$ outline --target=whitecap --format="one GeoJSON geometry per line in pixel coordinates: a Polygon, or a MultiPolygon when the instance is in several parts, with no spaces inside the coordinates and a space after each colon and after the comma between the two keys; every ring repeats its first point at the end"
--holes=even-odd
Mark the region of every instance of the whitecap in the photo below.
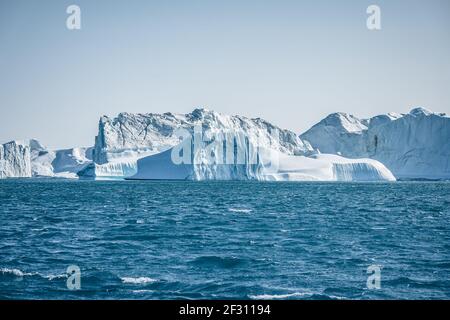
{"type": "Polygon", "coordinates": [[[14,269],[2,268],[0,271],[3,274],[11,274],[15,276],[20,277],[36,275],[36,273],[31,273],[23,272],[23,271],[18,269],[14,269]]]}
{"type": "Polygon", "coordinates": [[[121,279],[123,283],[136,284],[142,284],[155,282],[158,280],[147,277],[122,277],[121,279]]]}
{"type": "Polygon", "coordinates": [[[0,268],[0,273],[5,274],[10,274],[18,277],[33,276],[38,276],[47,279],[51,281],[55,279],[67,278],[68,276],[67,274],[51,275],[53,274],[48,275],[44,275],[40,273],[36,272],[25,272],[19,269],[13,268],[14,269],[4,268],[0,268]]]}
{"type": "Polygon", "coordinates": [[[256,295],[250,295],[249,297],[250,299],[259,300],[268,300],[285,299],[293,297],[300,297],[309,296],[313,295],[311,293],[301,292],[293,292],[295,293],[283,294],[278,294],[272,295],[268,294],[256,295]]]}
{"type": "Polygon", "coordinates": [[[137,294],[146,293],[152,293],[155,291],[153,290],[147,290],[143,289],[145,290],[132,290],[132,292],[137,294]]]}
{"type": "Polygon", "coordinates": [[[61,274],[57,275],[51,275],[43,276],[47,279],[51,281],[55,279],[59,279],[68,278],[68,275],[66,274],[61,274]]]}
{"type": "Polygon", "coordinates": [[[227,209],[231,212],[240,213],[249,213],[253,211],[251,209],[239,208],[231,208],[227,209]]]}
{"type": "MultiPolygon", "coordinates": [[[[249,298],[255,300],[270,300],[285,299],[297,297],[299,298],[302,297],[310,297],[314,295],[315,295],[315,293],[307,292],[292,292],[294,293],[279,294],[269,295],[271,294],[254,295],[250,295],[249,298]]],[[[332,299],[341,300],[345,298],[337,296],[331,295],[326,295],[328,298],[332,299]]]]}

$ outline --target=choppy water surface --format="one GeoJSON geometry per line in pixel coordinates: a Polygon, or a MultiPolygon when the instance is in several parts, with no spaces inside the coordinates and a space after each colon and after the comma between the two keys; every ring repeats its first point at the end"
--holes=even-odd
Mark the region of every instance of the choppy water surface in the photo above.
{"type": "Polygon", "coordinates": [[[450,183],[401,182],[397,183],[275,183],[240,182],[109,182],[46,180],[2,180],[0,184],[0,299],[7,299],[235,299],[341,299],[379,299],[450,298],[450,183]],[[71,291],[66,287],[68,265],[77,265],[81,270],[81,291],[71,291]],[[367,269],[370,265],[381,265],[381,290],[366,289],[367,269]]]}

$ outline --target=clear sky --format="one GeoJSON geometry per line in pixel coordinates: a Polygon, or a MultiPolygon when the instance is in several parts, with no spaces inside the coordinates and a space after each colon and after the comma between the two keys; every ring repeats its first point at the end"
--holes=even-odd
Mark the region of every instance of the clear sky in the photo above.
{"type": "Polygon", "coordinates": [[[197,107],[206,107],[220,112],[264,118],[282,127],[301,133],[331,112],[346,111],[362,118],[392,111],[406,112],[415,106],[424,106],[434,111],[450,113],[450,0],[309,0],[179,0],[138,1],[74,0],[42,0],[38,1],[0,0],[0,142],[16,139],[37,138],[50,147],[88,146],[93,144],[99,117],[104,114],[115,115],[120,112],[188,112],[197,107]],[[366,9],[371,3],[381,6],[382,31],[369,31],[366,27],[366,9]],[[81,30],[70,31],[66,27],[66,7],[76,3],[81,9],[81,30]]]}

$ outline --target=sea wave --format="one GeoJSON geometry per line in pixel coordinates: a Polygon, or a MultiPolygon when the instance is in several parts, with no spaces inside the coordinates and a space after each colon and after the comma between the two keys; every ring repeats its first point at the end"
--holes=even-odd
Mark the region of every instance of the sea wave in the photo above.
{"type": "Polygon", "coordinates": [[[238,208],[229,208],[228,211],[238,213],[251,213],[252,211],[252,209],[238,208]]]}
{"type": "Polygon", "coordinates": [[[324,299],[341,300],[345,298],[337,296],[331,295],[325,295],[321,293],[301,292],[292,292],[294,293],[278,294],[273,294],[249,295],[249,298],[255,300],[280,300],[294,298],[298,298],[313,299],[315,298],[320,299],[324,299]]]}
{"type": "Polygon", "coordinates": [[[42,274],[38,272],[26,272],[16,268],[11,268],[13,269],[7,268],[0,268],[0,273],[4,275],[10,275],[18,277],[36,276],[39,277],[47,279],[51,281],[51,280],[63,278],[67,278],[67,274],[62,274],[52,275],[54,274],[46,275],[42,274]]]}
{"type": "Polygon", "coordinates": [[[149,290],[143,289],[145,290],[132,290],[133,293],[138,294],[148,293],[152,293],[155,291],[153,290],[149,290]]]}
{"type": "Polygon", "coordinates": [[[123,283],[134,284],[143,284],[157,282],[158,280],[147,277],[121,277],[121,279],[123,283]]]}
{"type": "Polygon", "coordinates": [[[305,292],[293,292],[295,293],[281,294],[272,294],[274,295],[269,294],[253,295],[249,295],[250,300],[251,299],[258,300],[269,300],[286,299],[296,297],[302,297],[309,296],[313,295],[313,294],[305,292]]]}
{"type": "Polygon", "coordinates": [[[6,274],[13,275],[19,277],[30,276],[37,275],[37,273],[33,273],[25,272],[19,269],[17,269],[1,268],[0,271],[2,274],[6,274]]]}

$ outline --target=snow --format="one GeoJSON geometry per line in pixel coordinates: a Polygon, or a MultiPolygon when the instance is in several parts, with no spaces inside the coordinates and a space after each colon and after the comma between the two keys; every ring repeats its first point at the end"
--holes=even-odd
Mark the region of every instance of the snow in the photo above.
{"type": "Polygon", "coordinates": [[[342,114],[332,114],[317,124],[300,136],[303,140],[307,140],[314,148],[318,148],[323,153],[337,154],[351,158],[371,158],[379,161],[389,168],[396,177],[402,179],[450,179],[450,118],[444,114],[434,113],[424,108],[416,108],[407,114],[397,114],[393,113],[378,116],[365,120],[360,120],[353,116],[348,116],[356,123],[360,123],[361,131],[350,128],[342,122],[329,120],[336,118],[341,118],[342,114]],[[362,128],[364,123],[368,124],[367,129],[362,128]]]}

